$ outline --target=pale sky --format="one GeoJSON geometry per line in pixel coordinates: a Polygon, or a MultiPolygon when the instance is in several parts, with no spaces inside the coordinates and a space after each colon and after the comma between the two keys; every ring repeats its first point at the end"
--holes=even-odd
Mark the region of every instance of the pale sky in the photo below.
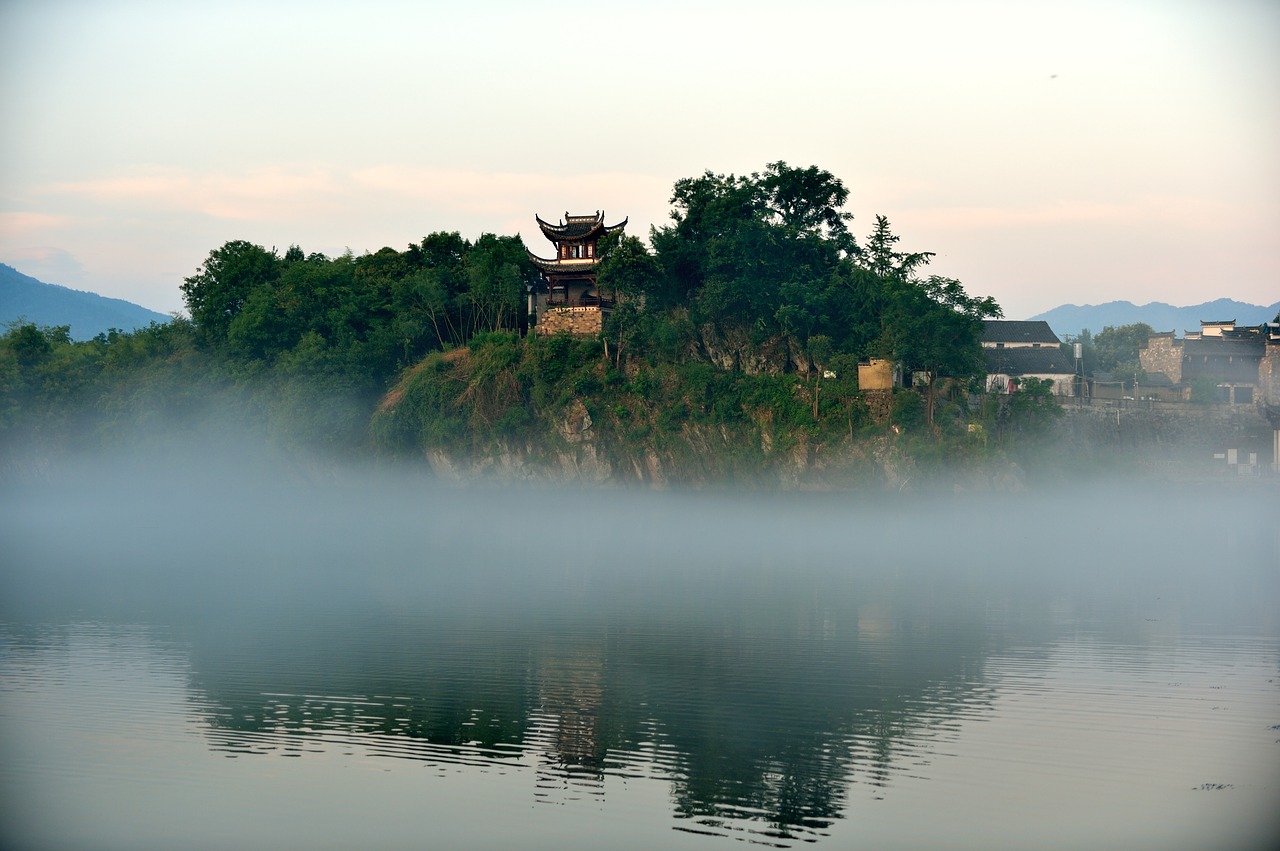
{"type": "Polygon", "coordinates": [[[182,308],[178,285],[217,247],[232,239],[333,254],[405,247],[435,230],[521,234],[536,253],[550,253],[533,220],[602,210],[640,237],[669,218],[671,184],[704,171],[750,173],[775,160],[828,169],[848,186],[854,233],[865,236],[878,213],[888,217],[905,250],[937,252],[931,272],[961,279],[971,294],[993,296],[1015,320],[1066,303],[1163,301],[1182,306],[1225,296],[1264,305],[1280,299],[1280,3],[1275,0],[1158,0],[959,2],[954,0],[519,2],[504,0],[305,2],[0,0],[0,260],[40,279],[126,299],[166,312],[182,308]]]}

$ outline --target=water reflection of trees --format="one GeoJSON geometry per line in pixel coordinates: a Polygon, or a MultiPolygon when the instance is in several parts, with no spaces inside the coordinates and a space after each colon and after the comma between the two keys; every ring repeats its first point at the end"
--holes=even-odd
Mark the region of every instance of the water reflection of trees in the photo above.
{"type": "Polygon", "coordinates": [[[604,793],[608,776],[660,777],[671,784],[677,828],[768,841],[818,837],[841,815],[851,789],[861,784],[874,796],[899,772],[918,772],[960,716],[981,711],[991,693],[981,674],[991,634],[967,608],[880,595],[875,599],[771,582],[723,592],[692,594],[658,609],[642,598],[575,600],[573,607],[536,606],[518,617],[511,608],[390,615],[384,608],[242,620],[235,630],[196,628],[192,631],[193,683],[211,747],[231,753],[293,753],[334,747],[441,764],[532,766],[536,799],[560,802],[604,793]]]}

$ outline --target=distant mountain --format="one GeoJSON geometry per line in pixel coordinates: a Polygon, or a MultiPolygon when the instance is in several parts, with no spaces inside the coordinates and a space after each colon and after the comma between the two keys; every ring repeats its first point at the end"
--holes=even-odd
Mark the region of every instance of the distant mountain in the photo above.
{"type": "Polygon", "coordinates": [[[1198,330],[1201,321],[1235,320],[1238,325],[1256,325],[1274,320],[1280,309],[1280,302],[1265,307],[1227,299],[1218,300],[1180,308],[1159,301],[1139,306],[1127,301],[1115,301],[1099,305],[1063,305],[1029,318],[1046,321],[1059,336],[1079,334],[1085,328],[1095,335],[1106,326],[1118,326],[1143,322],[1158,331],[1175,330],[1180,337],[1185,330],[1198,330]]]}
{"type": "Polygon", "coordinates": [[[170,317],[127,301],[46,283],[21,273],[9,266],[0,262],[0,328],[16,320],[24,319],[41,326],[69,325],[71,337],[76,340],[87,340],[112,328],[128,332],[155,322],[165,323],[170,317]]]}

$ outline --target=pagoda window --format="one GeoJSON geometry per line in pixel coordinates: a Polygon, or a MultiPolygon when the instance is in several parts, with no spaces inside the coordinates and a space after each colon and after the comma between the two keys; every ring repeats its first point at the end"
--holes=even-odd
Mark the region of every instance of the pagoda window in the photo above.
{"type": "Polygon", "coordinates": [[[594,250],[595,244],[590,242],[587,246],[587,258],[594,258],[594,250]]]}

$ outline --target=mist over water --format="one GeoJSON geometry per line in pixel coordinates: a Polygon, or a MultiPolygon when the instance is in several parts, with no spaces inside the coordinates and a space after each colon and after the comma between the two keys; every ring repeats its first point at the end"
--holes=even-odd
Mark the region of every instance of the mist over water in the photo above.
{"type": "Polygon", "coordinates": [[[778,846],[866,847],[1268,848],[1280,786],[1280,504],[1273,487],[1075,485],[1061,491],[981,495],[668,493],[504,487],[449,488],[402,470],[340,469],[319,477],[221,459],[154,469],[104,460],[0,492],[0,801],[4,847],[715,847],[727,838],[778,846]]]}

